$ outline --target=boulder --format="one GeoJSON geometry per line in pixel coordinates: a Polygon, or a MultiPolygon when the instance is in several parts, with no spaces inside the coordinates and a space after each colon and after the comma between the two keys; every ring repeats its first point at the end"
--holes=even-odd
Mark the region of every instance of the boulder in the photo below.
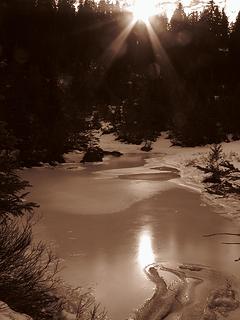
{"type": "Polygon", "coordinates": [[[121,157],[123,154],[121,152],[117,151],[104,151],[104,155],[110,155],[116,157],[121,157]]]}
{"type": "Polygon", "coordinates": [[[88,148],[81,162],[81,163],[90,162],[103,162],[104,152],[101,148],[97,147],[90,147],[92,148],[88,148]]]}
{"type": "Polygon", "coordinates": [[[123,155],[121,152],[117,151],[105,151],[99,147],[91,147],[89,148],[88,148],[81,162],[81,163],[90,162],[102,162],[105,155],[110,155],[115,157],[119,157],[123,155]]]}

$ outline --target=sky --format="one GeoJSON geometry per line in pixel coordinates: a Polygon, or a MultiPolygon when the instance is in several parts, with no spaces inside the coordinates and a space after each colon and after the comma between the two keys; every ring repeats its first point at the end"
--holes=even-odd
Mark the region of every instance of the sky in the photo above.
{"type": "MultiPolygon", "coordinates": [[[[235,18],[240,9],[240,1],[238,0],[217,0],[214,2],[220,6],[220,7],[224,7],[228,16],[229,16],[230,20],[236,19],[235,18]]],[[[182,0],[182,2],[186,9],[187,12],[187,10],[191,11],[191,9],[197,10],[201,9],[200,10],[210,1],[208,0],[182,0]]],[[[176,1],[167,0],[164,2],[175,2],[176,4],[176,1]]]]}
{"type": "MultiPolygon", "coordinates": [[[[215,3],[219,5],[220,7],[224,7],[230,21],[234,21],[238,12],[240,11],[240,0],[215,0],[215,3]]],[[[208,0],[181,0],[181,2],[184,6],[187,13],[192,11],[193,10],[200,10],[210,1],[208,0]]],[[[157,0],[153,0],[156,4],[160,2],[160,6],[167,14],[170,17],[175,9],[177,4],[180,1],[174,0],[163,0],[161,1],[157,0]]],[[[135,0],[129,0],[127,1],[123,0],[120,2],[126,2],[130,3],[135,0]]],[[[152,1],[146,0],[146,5],[152,1]]]]}

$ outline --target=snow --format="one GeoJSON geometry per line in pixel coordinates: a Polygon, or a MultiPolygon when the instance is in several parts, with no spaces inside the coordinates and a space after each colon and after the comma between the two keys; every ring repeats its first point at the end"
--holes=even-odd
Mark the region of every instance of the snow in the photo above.
{"type": "Polygon", "coordinates": [[[139,145],[129,144],[120,142],[119,140],[114,140],[117,138],[113,135],[115,134],[105,134],[100,137],[100,146],[103,150],[112,151],[118,151],[124,153],[122,154],[131,153],[142,153],[141,148],[143,146],[139,145]]]}
{"type": "Polygon", "coordinates": [[[77,150],[73,150],[75,151],[65,154],[64,155],[64,159],[67,164],[80,163],[81,159],[82,160],[84,153],[83,151],[81,152],[77,150]]]}
{"type": "MultiPolygon", "coordinates": [[[[204,201],[215,207],[215,210],[220,213],[227,213],[228,217],[230,217],[240,221],[240,200],[238,196],[231,196],[222,198],[206,193],[204,184],[202,182],[204,174],[194,166],[197,164],[200,165],[204,163],[206,157],[210,150],[211,145],[199,147],[186,147],[172,146],[171,141],[167,137],[167,133],[163,133],[152,146],[153,149],[147,154],[153,156],[146,160],[146,164],[141,168],[135,168],[136,173],[148,173],[153,168],[164,166],[175,168],[180,171],[181,178],[174,179],[175,183],[181,186],[189,188],[201,193],[204,201]]],[[[141,150],[142,145],[135,145],[123,143],[116,141],[113,134],[103,135],[100,139],[100,146],[105,150],[111,151],[116,150],[125,154],[128,153],[139,153],[144,154],[141,150]]],[[[234,165],[236,167],[240,169],[240,141],[232,141],[234,142],[222,143],[223,151],[227,159],[231,161],[234,165]]],[[[129,170],[123,169],[120,174],[131,174],[133,169],[129,170]]]]}
{"type": "MultiPolygon", "coordinates": [[[[216,211],[220,213],[226,213],[230,217],[240,221],[240,200],[239,196],[233,195],[226,197],[221,197],[210,194],[206,192],[204,184],[202,183],[204,176],[203,172],[202,172],[195,167],[196,164],[200,165],[204,165],[205,159],[210,149],[210,145],[207,146],[191,148],[171,147],[171,151],[166,153],[166,154],[160,163],[179,169],[181,173],[181,178],[175,181],[180,185],[191,188],[201,193],[204,201],[213,206],[214,206],[216,211]]],[[[222,143],[223,151],[227,159],[231,161],[234,165],[236,167],[240,169],[240,141],[233,142],[227,143],[222,143]]],[[[158,145],[161,146],[161,138],[158,145]]]]}
{"type": "Polygon", "coordinates": [[[239,315],[239,303],[238,299],[239,291],[239,281],[233,277],[223,274],[201,265],[166,263],[159,264],[155,263],[145,268],[145,272],[148,279],[156,285],[154,295],[141,306],[129,320],[138,319],[164,319],[168,320],[179,319],[185,320],[202,319],[227,319],[236,320],[239,315]],[[179,271],[184,269],[184,272],[179,271]]]}
{"type": "MultiPolygon", "coordinates": [[[[152,145],[152,150],[145,154],[141,149],[142,145],[127,144],[117,140],[114,134],[102,134],[99,132],[97,137],[101,148],[108,151],[119,151],[124,154],[139,154],[148,156],[145,165],[137,168],[126,168],[112,171],[110,170],[103,172],[105,175],[114,176],[118,175],[157,173],[157,170],[153,170],[153,168],[164,167],[169,167],[179,169],[181,177],[173,180],[172,181],[180,186],[189,188],[202,194],[202,197],[205,202],[214,206],[216,211],[220,213],[227,213],[229,218],[230,217],[240,221],[240,199],[236,196],[231,196],[223,198],[208,194],[205,190],[205,186],[202,182],[204,175],[202,172],[195,167],[196,164],[203,165],[206,157],[210,150],[211,145],[199,147],[188,147],[172,146],[171,142],[167,137],[167,133],[163,133],[152,145]]],[[[222,143],[223,151],[227,159],[231,161],[234,165],[236,167],[240,169],[240,141],[233,141],[228,143],[222,143]]],[[[83,156],[83,152],[76,151],[65,155],[66,164],[61,167],[71,170],[83,170],[85,167],[79,164],[83,156]]],[[[104,161],[108,161],[106,158],[104,161]]]]}

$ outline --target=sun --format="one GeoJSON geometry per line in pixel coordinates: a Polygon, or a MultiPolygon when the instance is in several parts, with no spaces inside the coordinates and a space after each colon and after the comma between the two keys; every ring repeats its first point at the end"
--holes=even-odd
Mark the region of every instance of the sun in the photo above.
{"type": "Polygon", "coordinates": [[[131,9],[133,16],[135,22],[140,21],[141,21],[147,24],[149,22],[149,18],[154,15],[156,14],[156,8],[155,4],[153,0],[135,0],[134,4],[131,9]]]}

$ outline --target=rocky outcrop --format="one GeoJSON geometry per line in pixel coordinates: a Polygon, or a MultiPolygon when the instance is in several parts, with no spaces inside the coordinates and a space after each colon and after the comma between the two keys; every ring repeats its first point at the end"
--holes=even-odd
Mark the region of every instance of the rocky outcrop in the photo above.
{"type": "Polygon", "coordinates": [[[12,310],[8,305],[3,302],[0,302],[0,319],[3,320],[33,320],[30,316],[23,314],[18,313],[12,310]]]}

